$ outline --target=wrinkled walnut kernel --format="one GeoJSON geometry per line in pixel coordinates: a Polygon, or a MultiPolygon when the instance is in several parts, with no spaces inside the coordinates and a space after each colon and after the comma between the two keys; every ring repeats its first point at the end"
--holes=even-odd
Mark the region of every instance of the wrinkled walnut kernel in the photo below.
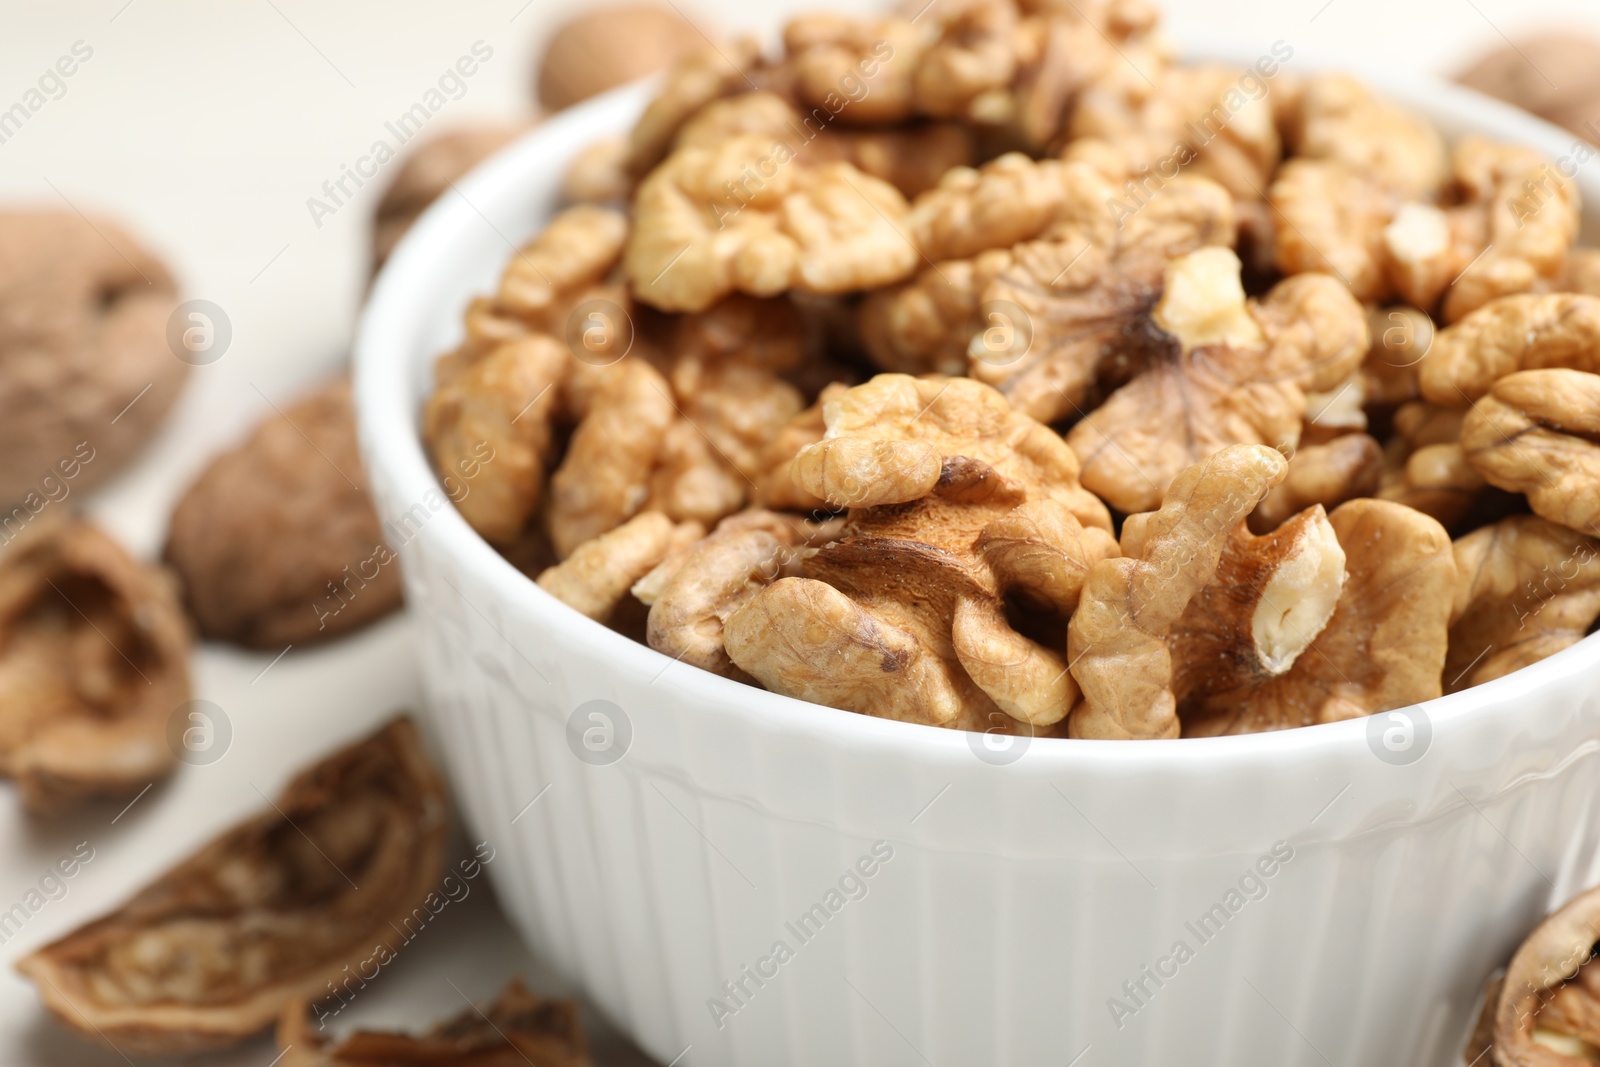
{"type": "Polygon", "coordinates": [[[1503,490],[1525,493],[1534,513],[1583,533],[1600,533],[1600,410],[1600,376],[1563,368],[1515,372],[1496,381],[1489,394],[1478,400],[1463,422],[1460,443],[1468,462],[1491,484],[1503,490]]]}
{"type": "Polygon", "coordinates": [[[1452,692],[1501,677],[1579,642],[1600,614],[1600,541],[1534,516],[1513,516],[1464,536],[1455,543],[1454,551],[1458,578],[1454,596],[1448,657],[1444,672],[1445,687],[1452,692]]]}

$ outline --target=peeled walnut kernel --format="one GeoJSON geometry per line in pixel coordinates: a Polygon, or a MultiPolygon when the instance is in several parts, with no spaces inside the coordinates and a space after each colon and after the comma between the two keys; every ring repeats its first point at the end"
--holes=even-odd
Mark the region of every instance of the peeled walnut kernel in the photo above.
{"type": "Polygon", "coordinates": [[[119,909],[22,958],[17,969],[36,983],[42,1003],[66,1026],[125,1055],[172,1055],[229,1047],[270,1026],[290,1002],[325,997],[331,985],[385,952],[390,959],[417,932],[416,915],[427,917],[437,896],[447,819],[443,785],[424,753],[411,720],[401,718],[301,772],[278,794],[272,809],[236,825],[147,886],[119,909]]]}
{"type": "Polygon", "coordinates": [[[988,249],[1006,247],[1037,236],[1057,219],[1068,191],[1062,165],[1054,161],[1035,162],[1019,152],[1011,152],[977,168],[957,168],[947,172],[935,189],[921,195],[912,206],[909,225],[923,254],[933,261],[966,258],[988,249]]]}
{"type": "Polygon", "coordinates": [[[547,43],[537,69],[537,97],[542,107],[556,112],[598,94],[668,68],[705,44],[705,36],[672,6],[632,2],[585,12],[557,27],[547,43]]]}
{"type": "Polygon", "coordinates": [[[1420,394],[1420,364],[1432,349],[1435,337],[1434,323],[1427,314],[1415,308],[1398,306],[1374,309],[1368,317],[1372,346],[1361,368],[1360,391],[1364,402],[1384,406],[1401,404],[1417,399],[1420,394]]]}
{"type": "Polygon", "coordinates": [[[534,239],[518,250],[505,267],[496,296],[496,308],[499,313],[515,315],[531,327],[559,336],[565,336],[567,315],[583,293],[599,284],[619,260],[628,234],[628,219],[617,210],[582,203],[559,212],[534,239]]]}
{"type": "Polygon", "coordinates": [[[524,530],[542,499],[552,441],[552,421],[560,395],[558,387],[570,364],[569,350],[551,337],[536,334],[500,345],[452,381],[441,383],[429,400],[423,415],[423,434],[438,472],[448,480],[446,487],[464,519],[489,541],[502,545],[515,540],[524,530]]]}
{"type": "Polygon", "coordinates": [[[627,169],[635,177],[643,177],[666,156],[681,126],[707,104],[745,88],[756,87],[749,77],[759,64],[761,52],[759,43],[749,36],[724,42],[711,43],[689,54],[670,71],[660,92],[651,100],[630,132],[627,169]]]}
{"type": "Polygon", "coordinates": [[[1496,381],[1488,394],[1477,401],[1463,423],[1460,442],[1466,458],[1487,482],[1505,490],[1524,493],[1534,513],[1583,533],[1600,533],[1600,443],[1600,376],[1564,368],[1515,372],[1496,381]]]}
{"type": "Polygon", "coordinates": [[[1249,518],[1251,531],[1263,533],[1276,529],[1290,517],[1316,504],[1331,510],[1351,499],[1376,495],[1384,468],[1382,451],[1376,440],[1366,434],[1356,433],[1336,437],[1326,444],[1301,447],[1290,459],[1285,480],[1273,488],[1249,518]]]}
{"type": "Polygon", "coordinates": [[[745,677],[724,648],[723,631],[726,620],[768,583],[778,578],[797,539],[780,524],[735,524],[723,526],[691,548],[679,559],[666,561],[662,574],[648,574],[635,589],[650,605],[647,639],[651,648],[711,672],[741,679],[745,677]]]}
{"type": "Polygon", "coordinates": [[[1344,553],[1346,574],[1336,609],[1288,671],[1242,691],[1219,692],[1182,710],[1184,736],[1206,736],[1291,728],[1368,715],[1411,705],[1440,695],[1456,567],[1448,535],[1436,521],[1412,509],[1385,501],[1358,498],[1335,509],[1327,518],[1344,553]]]}
{"type": "Polygon", "coordinates": [[[1314,271],[1328,272],[1343,281],[1358,298],[1369,303],[1385,300],[1392,290],[1385,268],[1385,234],[1399,207],[1399,199],[1369,174],[1338,160],[1290,159],[1279,172],[1269,192],[1272,206],[1284,222],[1276,230],[1275,263],[1282,272],[1292,275],[1314,271]]]}
{"type": "Polygon", "coordinates": [[[1518,370],[1565,368],[1593,373],[1600,372],[1600,298],[1574,294],[1524,294],[1502,298],[1470,314],[1439,334],[1433,351],[1421,366],[1420,380],[1423,396],[1433,403],[1448,407],[1466,407],[1490,391],[1497,380],[1518,370]]]}
{"type": "Polygon", "coordinates": [[[619,365],[620,371],[576,429],[561,464],[551,478],[546,521],[557,556],[563,560],[581,544],[616,527],[642,509],[649,492],[649,484],[665,435],[677,417],[669,385],[648,363],[629,358],[619,365]]]}
{"type": "MultiPolygon", "coordinates": [[[[337,637],[362,627],[401,606],[401,584],[394,558],[371,501],[360,458],[348,379],[338,379],[264,420],[241,445],[216,457],[182,496],[171,517],[163,557],[180,576],[187,605],[202,635],[269,650],[337,637]]],[[[470,493],[478,476],[494,466],[484,453],[468,449],[451,470],[442,472],[456,488],[470,493]]],[[[416,518],[402,516],[397,532],[414,537],[416,518]]]]}
{"type": "Polygon", "coordinates": [[[1321,72],[1306,79],[1295,94],[1285,123],[1286,137],[1292,155],[1310,159],[1335,161],[1374,178],[1382,187],[1407,200],[1424,200],[1438,189],[1448,173],[1448,160],[1443,139],[1431,123],[1382,99],[1353,76],[1321,72]]]}
{"type": "Polygon", "coordinates": [[[906,120],[913,114],[913,81],[927,36],[910,20],[894,17],[867,20],[826,13],[804,14],[788,22],[783,35],[787,54],[794,70],[795,92],[804,110],[820,109],[838,122],[853,125],[892,124],[906,120]]]}
{"type": "Polygon", "coordinates": [[[42,516],[0,545],[0,771],[15,779],[24,805],[36,812],[56,811],[94,797],[133,794],[169,773],[177,764],[166,738],[167,720],[189,696],[189,632],[168,575],[134,561],[104,533],[87,523],[42,516]]]}
{"type": "Polygon", "coordinates": [[[536,583],[558,599],[591,618],[603,623],[636,583],[662,562],[677,543],[692,542],[704,536],[704,528],[697,523],[675,524],[661,512],[647,511],[616,528],[579,546],[562,562],[543,571],[536,583]]]}
{"type": "Polygon", "coordinates": [[[1450,323],[1500,297],[1547,287],[1560,276],[1580,224],[1577,185],[1536,151],[1467,136],[1453,150],[1454,184],[1444,208],[1415,202],[1402,207],[1383,234],[1389,273],[1400,296],[1419,307],[1433,308],[1443,296],[1442,316],[1450,323]]]}
{"type": "Polygon", "coordinates": [[[1309,391],[1325,389],[1345,380],[1356,368],[1369,347],[1364,310],[1336,280],[1323,275],[1302,275],[1282,281],[1260,302],[1247,303],[1239,281],[1240,263],[1230,249],[1208,248],[1174,260],[1168,268],[1163,297],[1150,318],[1169,340],[1141,373],[1070,430],[1066,439],[1082,463],[1084,485],[1116,508],[1131,513],[1153,509],[1178,473],[1229,444],[1262,444],[1293,449],[1298,444],[1309,391]]]}
{"type": "Polygon", "coordinates": [[[823,440],[798,452],[790,471],[797,487],[837,508],[906,503],[929,495],[946,475],[945,460],[957,456],[982,462],[1041,497],[1059,500],[1086,526],[1111,527],[1104,505],[1079,486],[1077,460],[1053,432],[1028,417],[1015,413],[995,390],[968,379],[913,378],[888,374],[850,390],[823,408],[827,427],[823,440]]]}
{"type": "Polygon", "coordinates": [[[1452,692],[1501,677],[1579,642],[1600,614],[1600,541],[1540,517],[1512,516],[1460,538],[1454,548],[1457,575],[1444,680],[1447,690],[1452,692]]]}
{"type": "Polygon", "coordinates": [[[1179,736],[1178,703],[1172,688],[1174,665],[1167,639],[1193,599],[1210,581],[1236,528],[1286,472],[1286,462],[1276,451],[1257,445],[1230,445],[1187,469],[1171,482],[1160,509],[1124,533],[1124,556],[1100,561],[1091,570],[1069,627],[1068,656],[1084,698],[1069,720],[1070,735],[1079,738],[1141,739],[1179,736]]]}
{"type": "Polygon", "coordinates": [[[789,146],[761,137],[734,137],[711,148],[684,147],[643,180],[635,198],[635,223],[623,262],[638,298],[665,311],[701,311],[733,291],[770,297],[794,288],[821,293],[837,293],[889,284],[911,273],[918,255],[904,232],[907,207],[898,189],[843,162],[813,167],[798,165],[789,146]]]}

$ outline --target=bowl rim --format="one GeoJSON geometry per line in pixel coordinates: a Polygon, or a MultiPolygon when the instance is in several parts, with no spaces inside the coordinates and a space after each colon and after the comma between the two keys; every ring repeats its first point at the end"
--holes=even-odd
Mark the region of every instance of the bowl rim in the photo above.
{"type": "MultiPolygon", "coordinates": [[[[481,205],[514,195],[554,157],[564,159],[605,131],[622,132],[647,99],[653,78],[605,93],[549,118],[456,183],[457,196],[440,196],[405,235],[374,282],[354,347],[354,384],[359,433],[366,468],[401,501],[444,492],[420,443],[420,409],[426,396],[407,386],[417,371],[416,341],[408,323],[425,304],[432,264],[463,222],[488,220],[481,205]]],[[[826,744],[891,745],[901,757],[943,764],[971,757],[966,731],[879,718],[803,701],[687,666],[578,613],[543,590],[474,531],[446,496],[444,505],[415,536],[436,543],[442,553],[518,612],[552,624],[585,655],[600,660],[619,677],[665,683],[683,705],[707,716],[738,715],[747,727],[826,744]]],[[[1029,739],[1028,757],[1007,768],[1043,773],[1194,768],[1201,761],[1257,766],[1316,750],[1324,759],[1351,752],[1367,754],[1370,716],[1332,723],[1234,736],[1163,739],[1133,744],[1118,741],[1038,737],[1029,739]]],[[[1556,161],[1582,140],[1513,107],[1430,75],[1377,68],[1342,57],[1305,52],[1300,70],[1345,70],[1434,123],[1529,145],[1556,161]]],[[[1552,687],[1600,662],[1600,632],[1544,659],[1493,681],[1396,710],[1422,709],[1437,748],[1453,734],[1517,715],[1514,698],[1552,687]]],[[[1237,47],[1189,37],[1184,62],[1252,63],[1237,47]]],[[[1590,204],[1600,204],[1600,178],[1580,171],[1576,179],[1590,204]]]]}

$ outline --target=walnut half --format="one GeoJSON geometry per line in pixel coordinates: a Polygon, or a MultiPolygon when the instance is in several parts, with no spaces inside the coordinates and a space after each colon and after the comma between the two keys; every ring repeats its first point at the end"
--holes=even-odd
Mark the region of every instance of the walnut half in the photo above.
{"type": "Polygon", "coordinates": [[[171,772],[177,761],[165,738],[168,718],[189,696],[189,633],[169,575],[134,561],[101,530],[84,522],[52,519],[41,516],[8,544],[0,542],[0,769],[16,779],[25,805],[36,811],[54,810],[94,796],[132,794],[171,772]]]}
{"type": "Polygon", "coordinates": [[[24,957],[17,968],[36,983],[42,1002],[64,1025],[125,1054],[179,1054],[230,1046],[270,1026],[291,1001],[327,996],[329,984],[387,954],[386,963],[431,915],[441,870],[446,818],[444,789],[409,719],[402,718],[296,775],[278,796],[271,809],[234,827],[140,891],[125,906],[24,957]]]}

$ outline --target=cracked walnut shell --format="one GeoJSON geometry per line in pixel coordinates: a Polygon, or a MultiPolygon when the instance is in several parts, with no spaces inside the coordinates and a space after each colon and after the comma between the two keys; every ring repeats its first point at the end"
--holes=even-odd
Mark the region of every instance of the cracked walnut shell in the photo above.
{"type": "MultiPolygon", "coordinates": [[[[1600,936],[1600,890],[1590,890],[1575,897],[1534,929],[1513,954],[1502,981],[1490,989],[1483,1012],[1493,1020],[1488,1062],[1494,1067],[1576,1067],[1600,1058],[1600,974],[1594,966],[1595,946],[1600,936]]],[[[1475,1043],[1482,1047],[1482,1039],[1475,1034],[1475,1043]]]]}
{"type": "Polygon", "coordinates": [[[321,1033],[322,1022],[313,1030],[305,1001],[292,1003],[278,1023],[277,1042],[283,1050],[281,1067],[368,1067],[380,1063],[403,1063],[411,1067],[518,1067],[523,1063],[549,1067],[593,1067],[576,1000],[551,1000],[526,991],[520,979],[513,979],[486,1009],[473,1006],[453,1018],[437,1024],[421,1036],[386,1031],[358,1030],[334,1044],[321,1033]]]}
{"type": "Polygon", "coordinates": [[[324,997],[331,983],[383,952],[392,957],[431,915],[441,868],[446,819],[443,785],[424,753],[412,722],[403,717],[296,775],[274,801],[273,808],[230,829],[147,886],[119,909],[22,958],[17,968],[35,982],[43,1003],[64,1025],[125,1054],[169,1055],[229,1047],[270,1026],[291,1001],[324,997]]]}
{"type": "Polygon", "coordinates": [[[101,530],[84,522],[43,516],[0,544],[0,771],[15,779],[25,806],[37,812],[57,810],[94,797],[136,793],[170,772],[177,763],[166,737],[168,719],[190,695],[188,629],[168,575],[135,562],[101,530]]]}
{"type": "Polygon", "coordinates": [[[186,602],[202,635],[273,651],[351,633],[401,606],[400,577],[370,498],[359,455],[348,379],[338,379],[263,421],[242,444],[214,459],[179,500],[170,522],[164,557],[181,579],[186,602]]]}

